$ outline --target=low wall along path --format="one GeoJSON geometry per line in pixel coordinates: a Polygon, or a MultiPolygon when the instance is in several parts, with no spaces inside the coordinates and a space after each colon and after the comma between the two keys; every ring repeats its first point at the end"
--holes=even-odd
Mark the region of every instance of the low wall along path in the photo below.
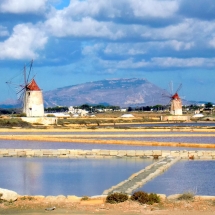
{"type": "Polygon", "coordinates": [[[90,150],[72,149],[16,149],[0,149],[0,157],[48,157],[71,158],[96,158],[129,157],[152,158],[158,159],[156,158],[164,158],[168,156],[178,157],[182,159],[207,159],[205,160],[215,159],[215,150],[208,151],[200,150],[194,151],[180,150],[176,151],[168,150],[114,150],[94,149],[90,150]]]}

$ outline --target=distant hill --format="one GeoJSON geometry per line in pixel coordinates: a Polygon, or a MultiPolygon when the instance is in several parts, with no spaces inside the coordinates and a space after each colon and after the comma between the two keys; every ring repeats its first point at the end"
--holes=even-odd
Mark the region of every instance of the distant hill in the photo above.
{"type": "Polygon", "coordinates": [[[169,103],[169,98],[162,97],[162,93],[167,94],[166,91],[151,83],[145,79],[140,79],[133,78],[129,79],[122,79],[106,80],[91,82],[60,88],[53,90],[44,92],[44,102],[45,106],[76,106],[84,104],[106,104],[119,106],[121,107],[136,106],[140,105],[145,106],[160,104],[164,105],[169,103]]]}
{"type": "Polygon", "coordinates": [[[22,106],[21,102],[17,100],[13,100],[9,99],[9,100],[4,101],[6,102],[0,103],[0,108],[5,109],[11,109],[18,108],[22,107],[22,106]]]}

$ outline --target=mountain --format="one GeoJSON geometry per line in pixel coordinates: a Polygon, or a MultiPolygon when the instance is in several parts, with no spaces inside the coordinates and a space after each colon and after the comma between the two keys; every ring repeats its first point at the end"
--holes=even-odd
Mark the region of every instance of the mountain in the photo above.
{"type": "Polygon", "coordinates": [[[7,109],[20,108],[22,105],[20,101],[11,99],[8,99],[2,103],[0,103],[0,108],[5,109],[7,109]]]}
{"type": "Polygon", "coordinates": [[[168,104],[170,99],[162,96],[162,94],[168,94],[166,91],[151,83],[145,79],[140,79],[132,78],[130,79],[120,79],[106,80],[91,82],[60,88],[53,90],[44,92],[44,104],[47,108],[47,106],[76,106],[84,104],[105,104],[114,105],[122,107],[135,106],[141,105],[146,106],[150,105],[163,104],[163,105],[168,104]]]}

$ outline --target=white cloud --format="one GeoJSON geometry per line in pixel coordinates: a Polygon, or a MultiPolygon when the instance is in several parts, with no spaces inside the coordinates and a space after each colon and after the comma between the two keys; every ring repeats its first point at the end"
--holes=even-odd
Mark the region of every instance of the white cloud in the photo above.
{"type": "Polygon", "coordinates": [[[120,69],[135,69],[144,68],[151,64],[148,62],[144,60],[136,61],[132,58],[129,58],[125,60],[103,60],[99,58],[95,59],[97,60],[94,60],[95,62],[107,70],[111,68],[115,70],[120,69]]]}
{"type": "Polygon", "coordinates": [[[136,69],[141,68],[148,66],[149,63],[144,60],[143,60],[136,62],[135,62],[133,58],[129,58],[129,59],[121,61],[117,63],[117,68],[126,69],[128,68],[132,69],[136,69]]]}
{"type": "Polygon", "coordinates": [[[214,48],[215,48],[215,37],[209,41],[209,45],[214,48]]]}
{"type": "Polygon", "coordinates": [[[112,55],[131,55],[131,56],[135,55],[146,54],[145,43],[110,43],[105,47],[104,52],[105,54],[112,55]]]}
{"type": "Polygon", "coordinates": [[[149,0],[131,0],[130,3],[135,16],[140,17],[156,17],[165,18],[170,17],[176,13],[178,9],[178,5],[177,1],[167,0],[168,1],[149,0]]]}
{"type": "Polygon", "coordinates": [[[6,40],[5,41],[0,43],[0,59],[23,59],[28,58],[26,59],[35,58],[38,56],[36,52],[37,51],[44,48],[44,44],[45,45],[47,41],[47,37],[45,35],[38,26],[38,28],[30,24],[20,24],[14,27],[12,35],[6,40]]]}
{"type": "Polygon", "coordinates": [[[175,40],[169,40],[171,41],[162,42],[164,43],[160,42],[159,41],[160,48],[162,47],[166,48],[164,47],[170,47],[174,50],[179,51],[186,50],[190,50],[195,45],[194,42],[186,42],[175,40]]]}
{"type": "Polygon", "coordinates": [[[69,6],[61,10],[51,11],[47,16],[47,20],[45,24],[52,35],[59,37],[66,37],[70,36],[81,37],[87,37],[106,38],[114,40],[118,39],[134,37],[141,38],[141,33],[150,31],[151,29],[145,25],[140,23],[140,20],[156,19],[159,21],[163,18],[169,18],[175,14],[178,8],[177,1],[167,0],[163,1],[157,0],[110,0],[106,1],[102,0],[85,0],[87,1],[72,0],[69,6]],[[135,24],[131,24],[131,19],[133,23],[138,22],[135,24]]]}
{"type": "Polygon", "coordinates": [[[4,13],[17,13],[15,14],[24,13],[33,13],[37,12],[39,13],[45,9],[47,0],[1,0],[0,5],[0,11],[4,13]]]}
{"type": "Polygon", "coordinates": [[[188,59],[176,58],[169,57],[165,58],[166,57],[162,58],[153,58],[152,60],[152,64],[154,64],[154,65],[168,68],[175,67],[183,68],[196,67],[203,67],[208,68],[214,66],[215,66],[215,58],[186,58],[188,59]]]}
{"type": "MultiPolygon", "coordinates": [[[[167,69],[176,68],[214,68],[215,64],[215,58],[189,58],[185,59],[181,58],[165,57],[161,57],[153,58],[148,60],[142,59],[137,60],[133,58],[132,57],[124,60],[104,60],[98,57],[94,56],[93,55],[92,61],[95,65],[103,71],[114,70],[114,71],[121,70],[130,70],[141,69],[152,68],[150,69],[157,68],[163,68],[167,69]]],[[[83,63],[83,65],[85,61],[84,59],[83,63]]]]}
{"type": "Polygon", "coordinates": [[[155,17],[164,18],[169,17],[175,14],[178,9],[178,1],[167,0],[163,1],[157,0],[116,0],[110,0],[106,1],[102,0],[90,0],[84,1],[72,0],[69,6],[66,10],[67,14],[73,17],[78,17],[89,16],[96,17],[101,16],[105,18],[113,18],[111,19],[122,17],[126,19],[126,16],[130,18],[142,18],[146,17],[147,19],[150,17],[155,17]]]}
{"type": "Polygon", "coordinates": [[[84,47],[83,46],[82,54],[88,56],[86,55],[90,56],[89,55],[91,56],[95,54],[97,52],[104,48],[104,45],[100,43],[96,43],[98,44],[94,44],[93,46],[87,45],[84,47]]]}
{"type": "Polygon", "coordinates": [[[120,38],[124,35],[122,31],[116,28],[110,23],[103,22],[99,22],[89,17],[85,17],[80,21],[75,21],[69,18],[63,16],[65,15],[61,11],[60,10],[55,17],[51,18],[45,22],[46,29],[52,34],[55,36],[60,37],[66,37],[70,36],[75,37],[86,37],[90,38],[94,37],[99,38],[109,38],[114,40],[120,38]]]}

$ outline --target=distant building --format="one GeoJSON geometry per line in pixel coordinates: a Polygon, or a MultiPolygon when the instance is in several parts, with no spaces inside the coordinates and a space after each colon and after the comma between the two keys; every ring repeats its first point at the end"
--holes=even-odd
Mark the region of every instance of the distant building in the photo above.
{"type": "Polygon", "coordinates": [[[70,113],[74,115],[75,114],[77,114],[81,116],[87,116],[89,112],[85,110],[79,109],[77,109],[72,106],[71,106],[67,109],[69,109],[68,113],[70,113]]]}

